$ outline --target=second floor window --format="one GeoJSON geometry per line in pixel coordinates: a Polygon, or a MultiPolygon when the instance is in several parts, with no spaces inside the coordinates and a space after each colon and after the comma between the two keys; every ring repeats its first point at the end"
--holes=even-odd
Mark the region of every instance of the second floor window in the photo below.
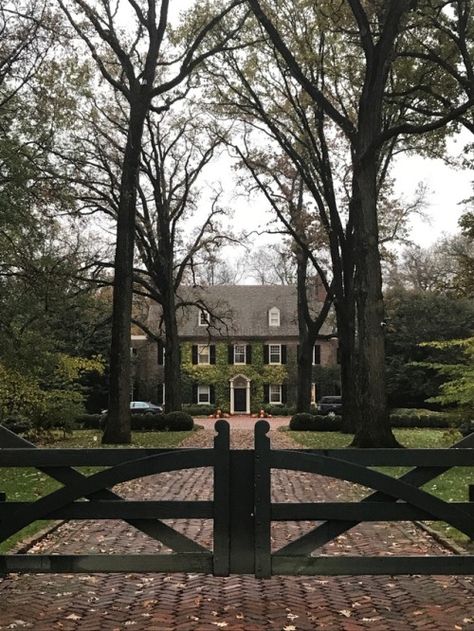
{"type": "Polygon", "coordinates": [[[234,364],[245,364],[246,362],[246,345],[237,344],[235,345],[234,346],[234,364]]]}
{"type": "Polygon", "coordinates": [[[210,362],[210,347],[207,345],[198,345],[198,351],[197,355],[198,359],[198,364],[209,364],[210,362]]]}
{"type": "Polygon", "coordinates": [[[270,345],[269,348],[269,363],[272,364],[280,364],[281,362],[281,345],[270,345]]]}

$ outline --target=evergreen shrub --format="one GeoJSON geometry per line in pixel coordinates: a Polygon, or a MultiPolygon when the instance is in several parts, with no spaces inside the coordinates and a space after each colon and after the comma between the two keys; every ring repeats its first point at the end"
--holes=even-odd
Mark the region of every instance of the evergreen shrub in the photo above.
{"type": "Polygon", "coordinates": [[[166,428],[170,431],[187,431],[192,430],[194,426],[194,422],[192,416],[186,412],[180,411],[175,411],[166,414],[164,416],[166,428]]]}

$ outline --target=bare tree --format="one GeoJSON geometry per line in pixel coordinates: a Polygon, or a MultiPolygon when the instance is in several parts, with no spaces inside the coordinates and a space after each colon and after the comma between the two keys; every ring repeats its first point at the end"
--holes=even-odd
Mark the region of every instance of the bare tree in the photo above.
{"type": "Polygon", "coordinates": [[[207,37],[226,15],[242,1],[238,0],[229,1],[219,13],[209,16],[195,26],[194,32],[182,38],[180,50],[172,47],[168,34],[169,0],[142,0],[129,0],[125,4],[127,12],[127,28],[124,28],[123,15],[119,16],[119,4],[111,0],[103,0],[99,3],[85,0],[59,0],[59,4],[77,35],[87,48],[103,78],[120,97],[127,107],[126,138],[121,166],[118,205],[116,248],[114,267],[113,317],[110,368],[109,412],[103,442],[129,443],[131,439],[129,401],[130,373],[130,328],[132,303],[137,187],[145,122],[150,112],[160,113],[169,109],[172,102],[183,97],[190,75],[208,57],[227,46],[240,25],[219,40],[217,44],[206,48],[207,37]],[[184,84],[183,92],[175,91],[184,84]]]}

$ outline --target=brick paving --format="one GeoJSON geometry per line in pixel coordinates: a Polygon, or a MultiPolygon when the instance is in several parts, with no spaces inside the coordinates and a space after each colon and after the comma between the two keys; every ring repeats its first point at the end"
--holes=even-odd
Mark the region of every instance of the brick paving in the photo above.
{"type": "MultiPolygon", "coordinates": [[[[328,631],[391,630],[474,630],[474,584],[471,579],[452,577],[370,577],[274,577],[268,580],[258,580],[251,576],[213,577],[194,574],[98,574],[94,575],[11,575],[0,581],[0,630],[9,629],[107,631],[131,629],[155,631],[214,631],[221,628],[230,631],[257,631],[265,629],[284,631],[309,631],[320,628],[328,631]]],[[[123,522],[71,522],[64,524],[32,547],[31,552],[70,553],[107,552],[151,552],[159,549],[159,545],[123,522]]],[[[324,548],[324,553],[345,554],[451,554],[414,524],[399,524],[366,524],[353,529],[324,548]]],[[[122,484],[118,491],[127,498],[208,499],[212,491],[212,472],[207,470],[163,474],[122,484]]],[[[301,501],[349,498],[355,490],[345,483],[309,474],[274,472],[272,490],[274,499],[280,501],[297,500],[301,501]]],[[[211,523],[203,520],[174,522],[181,531],[207,546],[211,541],[211,523]]],[[[249,448],[252,444],[254,418],[232,424],[231,440],[233,448],[249,448]]],[[[307,523],[288,523],[275,525],[272,532],[275,547],[279,547],[311,526],[307,523]]],[[[210,446],[214,432],[205,429],[196,433],[185,442],[187,446],[210,446]]],[[[274,448],[294,447],[290,436],[272,430],[270,434],[274,448]]]]}

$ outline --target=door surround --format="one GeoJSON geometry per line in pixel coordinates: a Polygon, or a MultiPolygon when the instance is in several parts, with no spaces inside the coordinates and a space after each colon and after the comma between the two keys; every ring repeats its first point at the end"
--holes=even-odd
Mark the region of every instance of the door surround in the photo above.
{"type": "Polygon", "coordinates": [[[229,380],[230,386],[230,414],[250,414],[250,388],[251,380],[244,375],[238,374],[233,377],[229,380]],[[234,406],[234,388],[242,388],[246,390],[246,407],[245,411],[235,411],[234,406]]]}

